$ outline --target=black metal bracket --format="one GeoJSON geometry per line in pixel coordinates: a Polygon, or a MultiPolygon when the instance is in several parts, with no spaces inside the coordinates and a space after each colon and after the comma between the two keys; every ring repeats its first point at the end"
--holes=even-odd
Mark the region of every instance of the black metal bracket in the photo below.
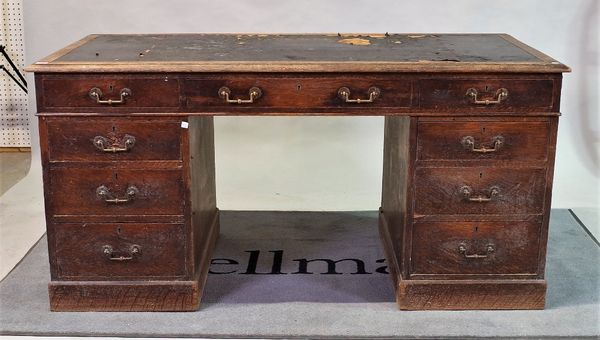
{"type": "Polygon", "coordinates": [[[12,68],[15,73],[21,81],[21,82],[7,69],[5,65],[1,64],[0,67],[16,84],[27,94],[27,83],[24,77],[6,52],[6,48],[4,45],[0,45],[0,52],[4,57],[12,68]]]}

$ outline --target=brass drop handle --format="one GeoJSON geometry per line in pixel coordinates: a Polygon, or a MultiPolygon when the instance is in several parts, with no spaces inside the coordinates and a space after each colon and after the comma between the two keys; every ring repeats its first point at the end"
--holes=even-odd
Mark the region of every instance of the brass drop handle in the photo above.
{"type": "Polygon", "coordinates": [[[492,201],[494,198],[498,196],[500,192],[498,187],[494,186],[490,188],[488,196],[478,195],[480,196],[472,197],[472,195],[473,191],[471,187],[467,186],[462,186],[460,190],[461,193],[464,199],[465,200],[471,202],[483,203],[492,201]]]}
{"type": "Polygon", "coordinates": [[[350,99],[350,92],[349,88],[345,87],[341,87],[338,91],[338,97],[346,103],[355,103],[359,104],[364,103],[371,103],[380,96],[381,92],[379,88],[375,87],[370,87],[367,92],[368,99],[359,99],[361,98],[354,99],[350,99]]]}
{"type": "Polygon", "coordinates": [[[487,99],[482,100],[478,99],[478,91],[474,88],[469,88],[466,93],[466,96],[470,99],[472,103],[480,105],[486,105],[499,104],[508,97],[508,90],[505,88],[501,88],[496,91],[495,96],[496,99],[491,100],[487,99]]]}
{"type": "Polygon", "coordinates": [[[98,104],[105,104],[109,105],[118,104],[124,104],[126,101],[126,99],[132,96],[132,92],[129,88],[125,88],[121,89],[120,94],[120,99],[115,100],[113,99],[102,99],[103,93],[99,88],[95,87],[90,89],[88,93],[89,97],[94,100],[98,104]]]}
{"type": "Polygon", "coordinates": [[[120,140],[115,140],[112,142],[107,138],[102,136],[98,136],[94,137],[93,142],[94,146],[98,149],[104,152],[109,152],[113,153],[122,152],[126,152],[132,149],[135,144],[136,140],[134,136],[128,135],[127,134],[120,140]]]}
{"type": "Polygon", "coordinates": [[[467,247],[465,243],[460,243],[458,249],[459,253],[462,254],[465,258],[470,259],[479,259],[486,258],[492,253],[495,251],[495,247],[493,244],[489,244],[486,246],[486,250],[484,254],[478,254],[476,253],[472,254],[468,254],[467,251],[467,247]]]}
{"type": "Polygon", "coordinates": [[[483,145],[478,148],[475,147],[475,141],[474,137],[470,136],[466,136],[462,138],[461,143],[464,148],[472,152],[479,153],[487,153],[496,152],[503,146],[504,142],[504,137],[499,135],[494,137],[493,137],[491,141],[493,146],[490,148],[483,145]]]}
{"type": "Polygon", "coordinates": [[[103,200],[108,203],[120,204],[129,202],[134,200],[135,196],[140,192],[136,187],[132,185],[127,188],[126,193],[126,197],[120,198],[115,197],[105,185],[101,185],[96,189],[96,193],[97,197],[103,200]]]}
{"type": "Polygon", "coordinates": [[[114,252],[113,247],[109,245],[104,245],[102,249],[103,253],[109,260],[114,261],[128,261],[141,254],[141,247],[138,245],[132,245],[129,250],[129,256],[119,255],[115,255],[114,252]]]}
{"type": "Polygon", "coordinates": [[[231,93],[230,89],[227,87],[221,87],[218,92],[219,97],[223,99],[226,103],[233,104],[249,104],[254,103],[256,99],[260,98],[262,95],[262,91],[257,87],[251,87],[248,92],[249,96],[249,99],[230,99],[231,93]]]}

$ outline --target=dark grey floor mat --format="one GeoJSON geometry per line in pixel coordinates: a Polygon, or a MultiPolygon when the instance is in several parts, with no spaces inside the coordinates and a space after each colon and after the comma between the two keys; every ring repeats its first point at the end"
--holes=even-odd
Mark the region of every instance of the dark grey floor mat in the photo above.
{"type": "Polygon", "coordinates": [[[546,273],[548,282],[547,309],[540,311],[426,311],[410,312],[398,310],[394,302],[391,280],[387,274],[377,230],[377,212],[246,212],[222,211],[220,236],[200,311],[188,313],[53,313],[48,311],[47,286],[49,275],[46,240],[42,240],[9,276],[0,283],[0,334],[66,336],[70,335],[170,337],[393,337],[464,337],[468,336],[489,337],[600,336],[599,284],[600,280],[600,249],[580,227],[567,210],[553,210],[551,222],[546,273]]]}

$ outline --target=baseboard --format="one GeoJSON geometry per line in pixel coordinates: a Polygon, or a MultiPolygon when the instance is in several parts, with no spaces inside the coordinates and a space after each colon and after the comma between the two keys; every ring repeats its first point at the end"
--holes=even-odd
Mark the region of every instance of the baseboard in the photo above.
{"type": "Polygon", "coordinates": [[[55,281],[49,283],[50,310],[55,311],[69,312],[80,311],[192,311],[197,310],[199,303],[199,286],[197,280],[191,281],[128,281],[124,282],[112,281],[55,281]]]}
{"type": "Polygon", "coordinates": [[[544,309],[545,303],[546,284],[545,280],[403,280],[399,277],[399,283],[396,289],[396,300],[400,309],[407,310],[463,310],[534,309],[544,309]]]}

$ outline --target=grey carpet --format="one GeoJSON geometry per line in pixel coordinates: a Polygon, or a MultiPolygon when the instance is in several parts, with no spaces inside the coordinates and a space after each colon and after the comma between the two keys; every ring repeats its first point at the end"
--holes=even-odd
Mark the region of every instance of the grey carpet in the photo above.
{"type": "Polygon", "coordinates": [[[49,275],[46,240],[41,241],[12,273],[0,283],[0,334],[12,335],[190,337],[401,337],[487,337],[600,336],[599,284],[600,280],[600,249],[566,210],[554,210],[552,214],[547,269],[548,290],[546,311],[421,311],[415,312],[399,311],[394,303],[391,279],[385,273],[382,250],[378,237],[376,212],[243,212],[223,211],[221,217],[221,235],[214,256],[213,274],[209,275],[202,307],[197,313],[53,313],[48,311],[47,286],[49,275]],[[300,268],[303,259],[356,259],[364,262],[364,271],[356,266],[361,263],[353,260],[339,262],[334,269],[341,274],[328,273],[327,263],[323,261],[309,262],[305,269],[300,268]],[[273,258],[281,254],[281,274],[262,274],[273,270],[273,258]],[[255,269],[248,265],[252,256],[258,256],[255,269]]]}

